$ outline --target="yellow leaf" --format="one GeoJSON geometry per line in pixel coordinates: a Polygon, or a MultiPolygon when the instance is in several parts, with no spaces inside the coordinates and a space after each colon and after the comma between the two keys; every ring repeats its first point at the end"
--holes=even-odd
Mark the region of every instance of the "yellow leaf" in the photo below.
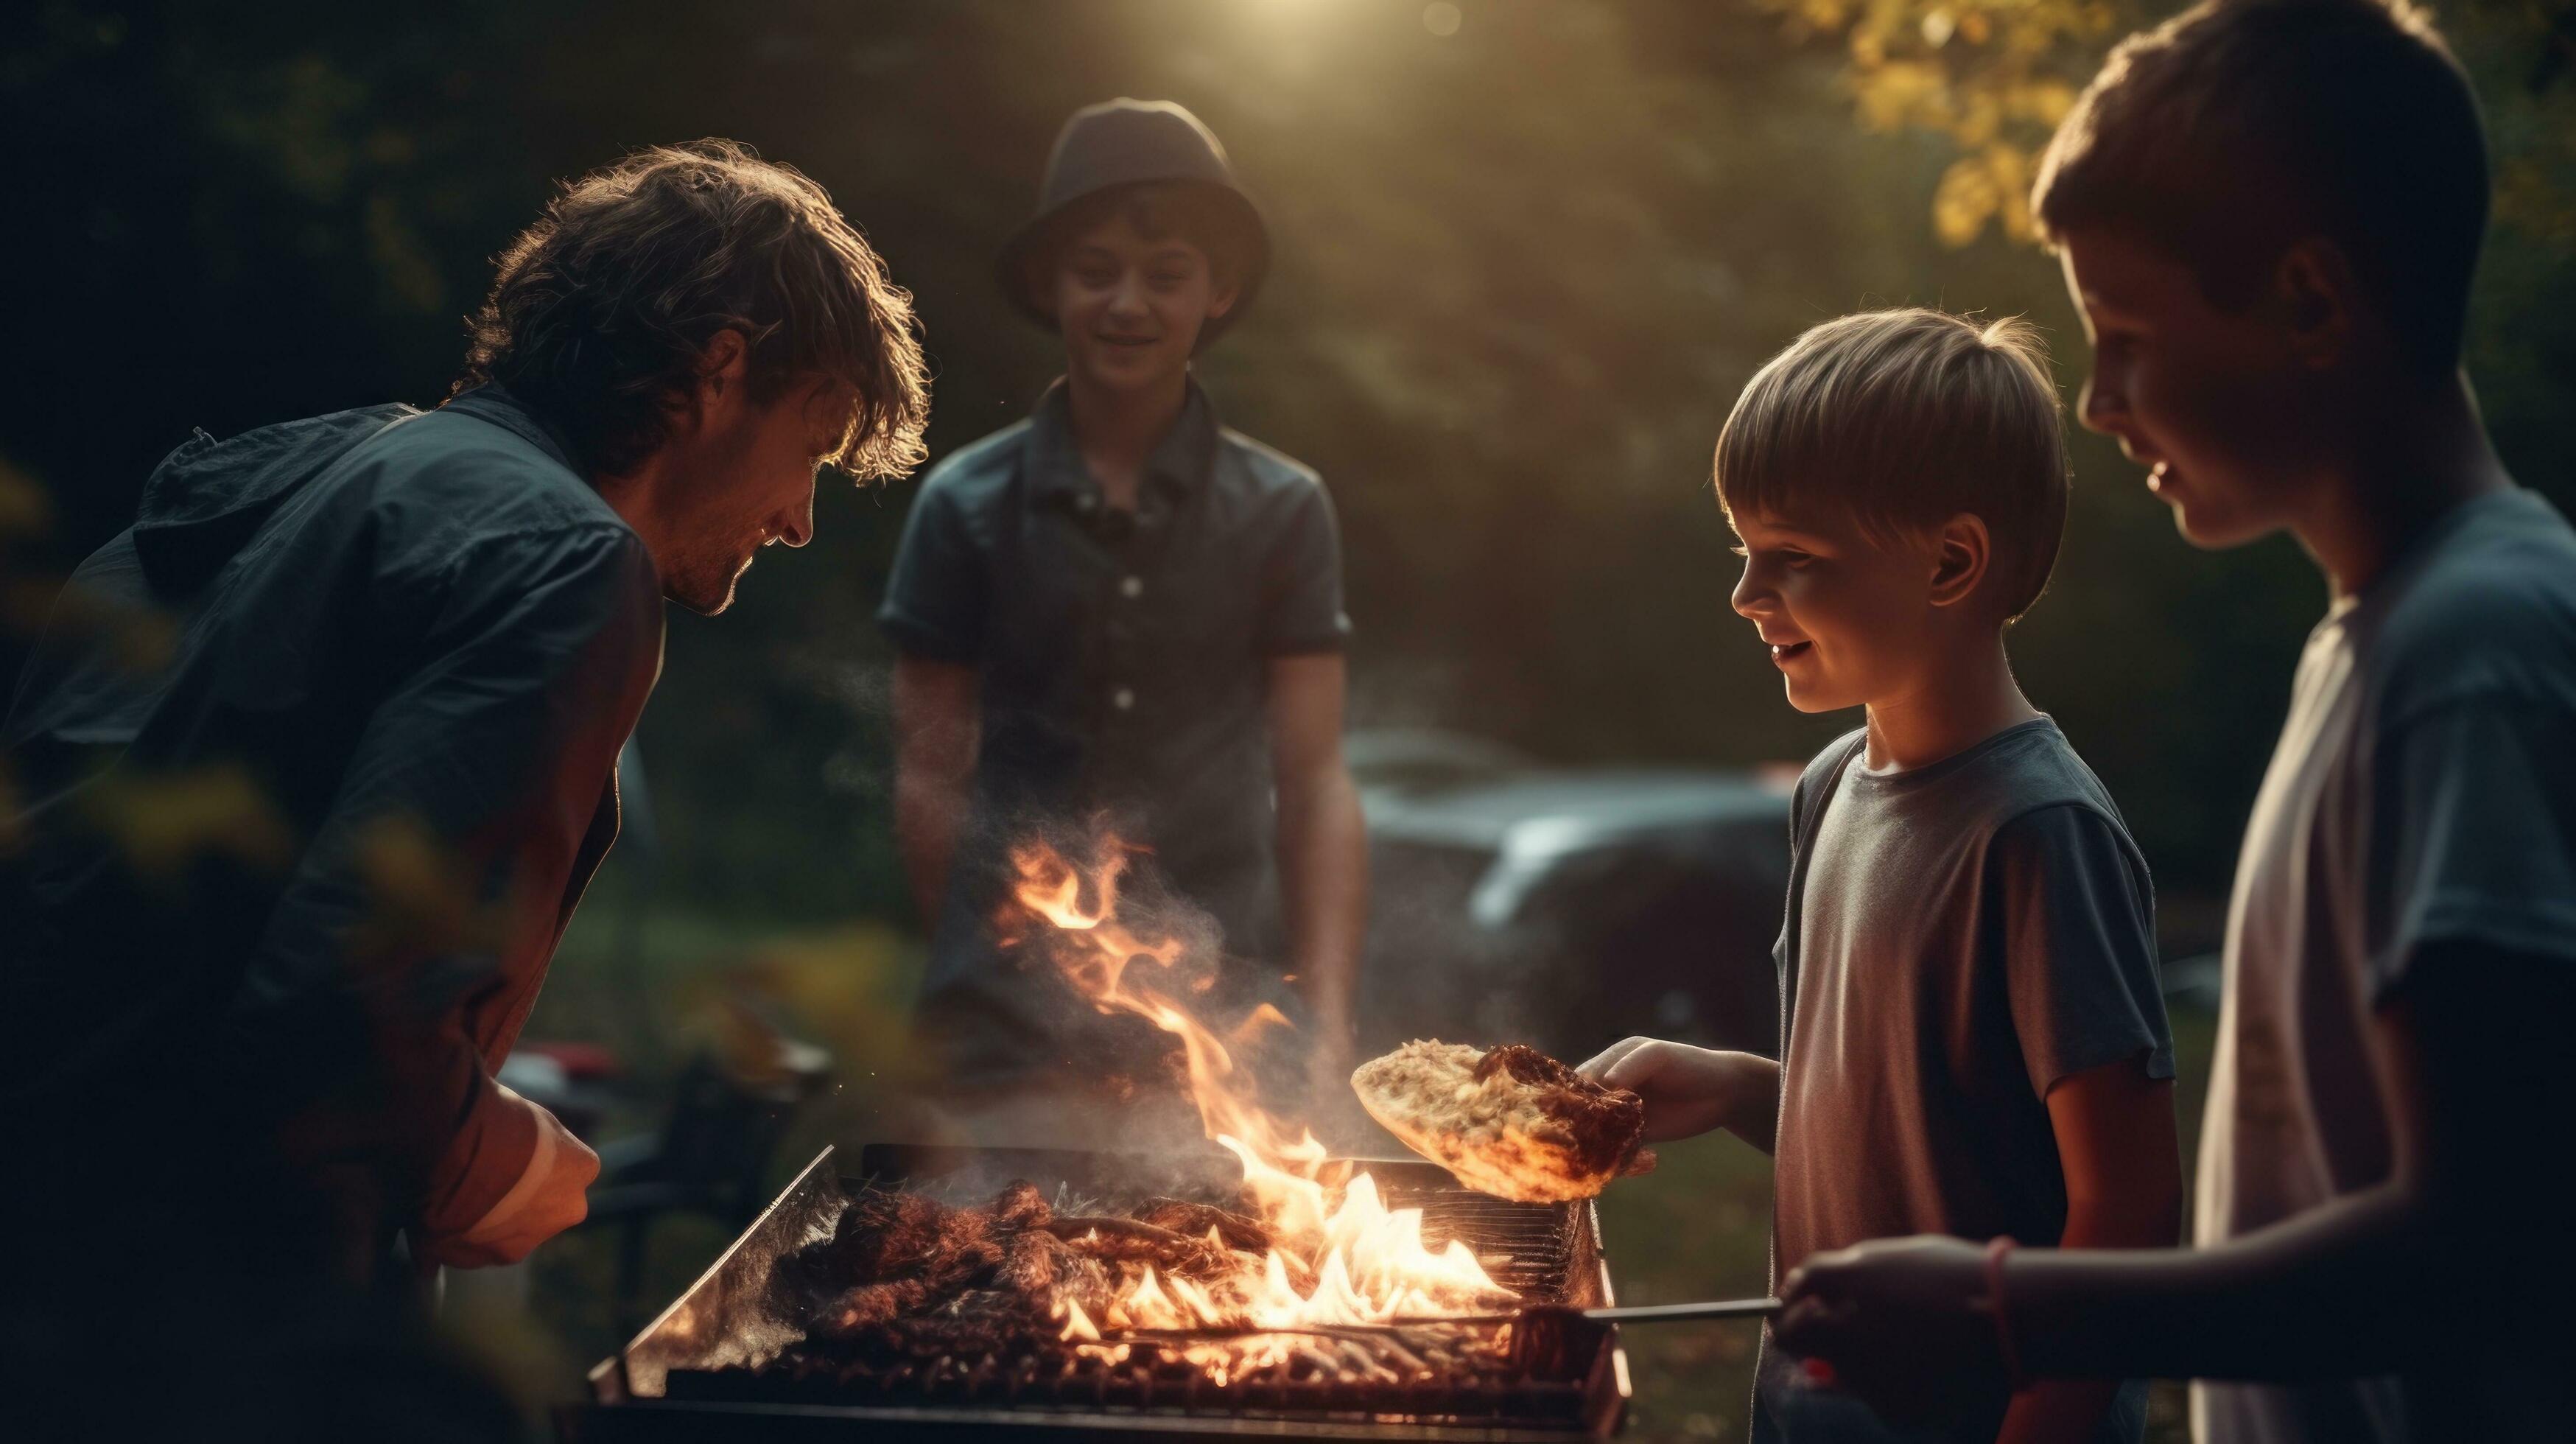
{"type": "Polygon", "coordinates": [[[1944,72],[1936,65],[1920,62],[1893,62],[1859,78],[1855,83],[1855,100],[1864,128],[1890,132],[1910,124],[1945,128],[1951,107],[1944,72]]]}
{"type": "Polygon", "coordinates": [[[2003,109],[1998,97],[1989,91],[1971,91],[1957,119],[1951,128],[1953,136],[1963,147],[1985,146],[1993,141],[2003,121],[2003,109]]]}
{"type": "Polygon", "coordinates": [[[2007,94],[2006,107],[2012,118],[2054,128],[2072,108],[2078,93],[2073,85],[2058,80],[2029,81],[2013,86],[2007,94]]]}
{"type": "Polygon", "coordinates": [[[2029,207],[2032,162],[2028,152],[2010,144],[1996,144],[1986,149],[1982,158],[1997,191],[1999,224],[2009,239],[2026,243],[2037,240],[2037,228],[2029,207]]]}
{"type": "Polygon", "coordinates": [[[1983,156],[1967,156],[1955,161],[1946,169],[1938,185],[1933,202],[1933,219],[1936,236],[1946,245],[1959,248],[1975,240],[1998,210],[2002,198],[1983,156]]]}

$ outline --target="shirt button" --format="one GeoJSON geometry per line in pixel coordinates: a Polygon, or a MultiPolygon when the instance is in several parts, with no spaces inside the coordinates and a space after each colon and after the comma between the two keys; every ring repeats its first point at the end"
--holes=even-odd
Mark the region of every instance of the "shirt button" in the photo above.
{"type": "Polygon", "coordinates": [[[1122,596],[1131,600],[1140,597],[1144,588],[1141,577],[1131,575],[1122,579],[1118,586],[1122,596]]]}
{"type": "Polygon", "coordinates": [[[1114,708],[1122,712],[1131,710],[1136,700],[1135,694],[1131,688],[1121,687],[1114,691],[1110,699],[1114,708]]]}

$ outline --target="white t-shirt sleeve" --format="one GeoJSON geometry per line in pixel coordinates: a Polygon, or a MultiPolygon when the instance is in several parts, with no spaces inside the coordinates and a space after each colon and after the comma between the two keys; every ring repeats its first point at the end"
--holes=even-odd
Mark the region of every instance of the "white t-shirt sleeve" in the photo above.
{"type": "Polygon", "coordinates": [[[2362,901],[2367,964],[2374,990],[2381,995],[2404,979],[2416,956],[2433,943],[2471,943],[2576,961],[2576,717],[2544,700],[2509,694],[2465,695],[2421,711],[2378,738],[2370,772],[2371,810],[2362,901]]]}

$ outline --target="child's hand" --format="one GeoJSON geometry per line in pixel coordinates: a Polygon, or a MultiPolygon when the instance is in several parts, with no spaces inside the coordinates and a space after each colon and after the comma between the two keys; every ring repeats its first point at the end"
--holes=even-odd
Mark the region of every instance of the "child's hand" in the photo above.
{"type": "Polygon", "coordinates": [[[1765,1135],[1776,1107],[1777,1069],[1770,1061],[1754,1055],[1705,1049],[1670,1041],[1631,1036],[1580,1066],[1581,1075],[1608,1086],[1638,1093],[1647,1107],[1642,1138],[1652,1143],[1690,1137],[1721,1127],[1744,1131],[1748,1121],[1759,1121],[1765,1135]]]}
{"type": "Polygon", "coordinates": [[[1883,1239],[1814,1256],[1789,1273],[1780,1290],[1785,1306],[1774,1325],[1775,1338],[1788,1353],[1826,1361],[1834,1387],[1856,1394],[1892,1422],[1917,1423],[1949,1418],[2003,1382],[2004,1372],[1986,1280],[1985,1252],[1979,1246],[1952,1238],[1883,1239]]]}

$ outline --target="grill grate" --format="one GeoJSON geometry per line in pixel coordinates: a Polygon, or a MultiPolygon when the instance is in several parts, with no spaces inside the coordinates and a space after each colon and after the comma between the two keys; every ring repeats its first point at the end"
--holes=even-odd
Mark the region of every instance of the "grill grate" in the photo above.
{"type": "Polygon", "coordinates": [[[1419,1207],[1424,1211],[1424,1238],[1436,1248],[1442,1239],[1461,1239],[1476,1253],[1496,1282],[1534,1302],[1566,1303],[1569,1287],[1575,1285],[1578,1221],[1582,1216],[1574,1206],[1516,1203],[1467,1192],[1453,1185],[1389,1184],[1382,1187],[1390,1208],[1419,1207]]]}
{"type": "MultiPolygon", "coordinates": [[[[600,1401],[573,1416],[584,1439],[667,1437],[688,1419],[769,1435],[751,1421],[839,1419],[955,1438],[1068,1438],[1147,1427],[1174,1440],[1330,1426],[1335,1436],[1540,1441],[1615,1429],[1628,1395],[1614,1330],[1601,1329],[1544,1378],[1514,1371],[1505,1361],[1495,1326],[1439,1326],[1317,1336],[1268,1369],[1216,1386],[1172,1344],[1135,1343],[1124,1360],[1029,1344],[1017,1349],[980,1344],[945,1355],[935,1343],[906,1355],[805,1347],[795,1318],[779,1314],[770,1282],[778,1258],[829,1227],[853,1181],[833,1179],[825,1152],[702,1280],[593,1379],[600,1401]]],[[[1466,1191],[1434,1166],[1408,1161],[1367,1163],[1389,1206],[1423,1208],[1426,1241],[1462,1240],[1499,1282],[1533,1301],[1592,1306],[1610,1302],[1590,1206],[1517,1204],[1466,1191]]],[[[947,1150],[936,1168],[902,1152],[872,1148],[862,1158],[868,1181],[989,1197],[987,1174],[1026,1178],[1083,1196],[1111,1195],[1154,1163],[1114,1156],[1000,1150],[947,1150]]],[[[1163,1177],[1150,1192],[1197,1192],[1163,1177]]]]}

